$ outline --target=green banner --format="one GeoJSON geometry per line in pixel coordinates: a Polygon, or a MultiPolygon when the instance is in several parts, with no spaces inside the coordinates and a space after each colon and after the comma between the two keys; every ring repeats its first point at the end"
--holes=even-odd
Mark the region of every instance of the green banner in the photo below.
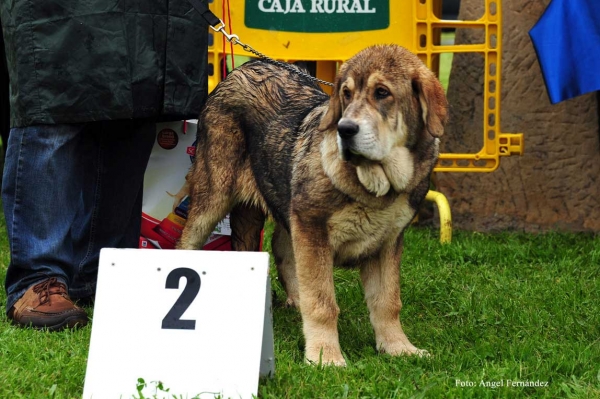
{"type": "Polygon", "coordinates": [[[316,33],[349,32],[375,30],[388,28],[390,23],[389,0],[245,0],[245,25],[250,28],[277,31],[316,33]]]}

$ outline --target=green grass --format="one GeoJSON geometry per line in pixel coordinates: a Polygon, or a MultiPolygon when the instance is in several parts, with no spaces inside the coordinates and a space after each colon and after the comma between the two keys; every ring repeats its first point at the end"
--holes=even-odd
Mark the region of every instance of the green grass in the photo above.
{"type": "MultiPolygon", "coordinates": [[[[433,353],[430,358],[398,357],[377,354],[357,272],[352,270],[336,270],[337,298],[342,311],[339,323],[341,345],[349,364],[347,368],[314,367],[303,364],[303,342],[300,316],[296,310],[283,307],[285,296],[280,284],[274,279],[274,314],[276,373],[274,377],[260,382],[259,398],[502,398],[529,397],[552,398],[600,398],[600,236],[555,233],[540,235],[513,233],[489,235],[456,231],[451,245],[440,246],[435,230],[411,227],[406,236],[402,287],[403,309],[401,315],[405,330],[414,344],[433,353]],[[509,387],[491,388],[479,387],[481,381],[490,383],[501,380],[549,382],[546,388],[509,387]],[[474,387],[457,387],[457,381],[472,382],[474,387]]],[[[7,322],[3,306],[0,313],[0,398],[80,398],[82,393],[91,326],[72,332],[51,333],[16,329],[7,322]]],[[[9,258],[5,233],[0,235],[0,281],[4,279],[9,258]]],[[[2,290],[0,301],[4,307],[6,297],[2,290]]]]}
{"type": "MultiPolygon", "coordinates": [[[[449,84],[450,75],[452,67],[452,62],[454,53],[440,53],[439,75],[438,77],[446,93],[447,92],[449,84]]],[[[441,45],[453,45],[455,38],[455,32],[443,32],[441,35],[441,45]]]]}

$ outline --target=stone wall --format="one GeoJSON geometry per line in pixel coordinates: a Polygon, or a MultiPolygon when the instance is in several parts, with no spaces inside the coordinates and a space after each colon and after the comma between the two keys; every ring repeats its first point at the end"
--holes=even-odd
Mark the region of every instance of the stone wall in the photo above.
{"type": "MultiPolygon", "coordinates": [[[[503,52],[500,130],[509,133],[524,133],[525,155],[502,158],[499,169],[491,173],[437,173],[434,180],[438,189],[449,198],[455,228],[482,231],[507,230],[541,231],[545,230],[600,231],[600,135],[598,115],[598,98],[595,92],[551,106],[544,84],[539,65],[528,32],[542,14],[550,0],[503,0],[503,52]]],[[[483,57],[472,54],[459,54],[454,57],[448,92],[451,118],[443,140],[442,152],[477,152],[482,146],[482,122],[483,57]]],[[[483,0],[462,0],[459,19],[475,19],[483,14],[483,0]]],[[[458,32],[456,41],[462,43],[478,40],[471,32],[458,32]]]]}

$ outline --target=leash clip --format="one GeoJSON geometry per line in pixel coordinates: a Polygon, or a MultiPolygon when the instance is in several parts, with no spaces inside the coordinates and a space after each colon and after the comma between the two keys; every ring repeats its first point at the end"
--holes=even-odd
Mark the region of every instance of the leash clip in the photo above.
{"type": "Polygon", "coordinates": [[[235,44],[240,43],[239,38],[239,36],[235,34],[228,34],[225,30],[226,25],[220,18],[219,20],[219,24],[215,27],[209,25],[211,29],[212,29],[216,32],[219,32],[223,34],[228,42],[231,43],[235,44]]]}

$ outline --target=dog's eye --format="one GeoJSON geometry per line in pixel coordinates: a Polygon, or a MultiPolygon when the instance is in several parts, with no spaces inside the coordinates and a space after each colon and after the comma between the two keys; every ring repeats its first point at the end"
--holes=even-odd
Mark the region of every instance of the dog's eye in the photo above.
{"type": "Polygon", "coordinates": [[[375,97],[378,99],[383,99],[389,96],[390,94],[390,93],[387,89],[380,87],[375,90],[375,97]]]}
{"type": "Polygon", "coordinates": [[[343,91],[343,95],[345,100],[350,100],[352,96],[352,94],[350,90],[346,88],[343,91]]]}

